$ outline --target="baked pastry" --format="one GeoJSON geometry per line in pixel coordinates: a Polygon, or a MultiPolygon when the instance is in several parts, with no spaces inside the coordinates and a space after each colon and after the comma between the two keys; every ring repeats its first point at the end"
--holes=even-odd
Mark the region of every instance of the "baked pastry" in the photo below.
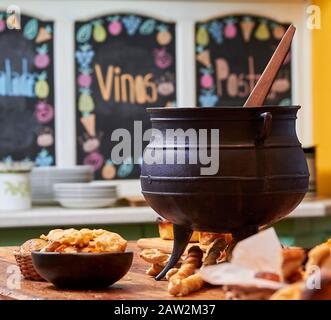
{"type": "Polygon", "coordinates": [[[158,222],[159,236],[160,234],[161,239],[168,240],[172,240],[174,239],[173,228],[173,224],[166,220],[163,220],[158,222]]]}
{"type": "Polygon", "coordinates": [[[236,285],[236,286],[232,285],[234,286],[224,286],[225,295],[225,299],[228,300],[268,300],[272,295],[275,291],[274,289],[264,288],[260,288],[248,286],[240,286],[236,285]]]}
{"type": "Polygon", "coordinates": [[[302,281],[301,282],[297,282],[289,286],[283,288],[277,291],[270,299],[273,300],[331,300],[331,272],[322,272],[320,281],[316,282],[317,286],[312,286],[313,282],[312,282],[307,279],[306,282],[302,281]]]}
{"type": "MultiPolygon", "coordinates": [[[[147,269],[146,274],[151,276],[155,276],[159,274],[163,269],[166,265],[170,257],[170,254],[165,253],[158,249],[143,249],[140,254],[140,257],[145,261],[151,264],[151,266],[147,269]]],[[[182,261],[182,256],[177,263],[176,268],[177,266],[179,267],[182,261]]]]}
{"type": "Polygon", "coordinates": [[[304,283],[302,282],[297,282],[290,285],[280,289],[273,294],[270,298],[270,300],[300,300],[301,298],[302,290],[304,286],[304,283]]]}
{"type": "Polygon", "coordinates": [[[25,255],[31,254],[32,251],[39,251],[45,247],[48,243],[48,242],[42,239],[31,239],[22,244],[21,247],[19,249],[19,253],[25,255]]]}
{"type": "Polygon", "coordinates": [[[185,296],[191,292],[199,290],[202,286],[204,282],[201,277],[197,274],[195,274],[196,269],[200,268],[202,264],[203,253],[199,246],[193,246],[188,250],[188,254],[181,264],[180,268],[173,268],[168,271],[166,277],[169,282],[168,287],[168,291],[171,295],[176,296],[185,296]]]}
{"type": "Polygon", "coordinates": [[[203,232],[199,232],[199,243],[202,245],[210,245],[215,239],[220,238],[225,239],[225,241],[229,244],[232,240],[232,235],[229,233],[217,233],[203,232]]]}
{"type": "Polygon", "coordinates": [[[307,285],[302,288],[300,299],[305,300],[331,300],[331,272],[329,271],[323,271],[321,275],[320,283],[317,283],[321,285],[316,287],[311,288],[307,285]]]}
{"type": "MultiPolygon", "coordinates": [[[[172,223],[166,220],[160,220],[158,224],[159,233],[162,240],[174,240],[173,225],[172,223]]],[[[198,242],[199,240],[199,234],[197,231],[193,231],[190,241],[191,242],[198,242]]]]}
{"type": "Polygon", "coordinates": [[[308,260],[306,264],[306,273],[307,277],[315,271],[316,267],[318,267],[323,270],[330,270],[331,272],[331,245],[329,241],[327,242],[322,244],[315,247],[311,250],[309,251],[308,256],[308,260]]]}
{"type": "Polygon", "coordinates": [[[204,267],[216,264],[219,257],[224,250],[225,250],[226,244],[224,239],[217,239],[208,247],[204,260],[202,250],[198,246],[194,246],[189,249],[187,257],[184,260],[179,268],[176,267],[169,270],[166,275],[167,280],[169,280],[168,291],[171,295],[178,296],[186,296],[192,292],[197,291],[201,289],[205,283],[204,281],[198,273],[195,273],[196,269],[202,265],[204,267]]]}
{"type": "Polygon", "coordinates": [[[19,247],[19,249],[14,251],[14,255],[17,263],[24,278],[31,280],[38,281],[42,281],[43,279],[38,273],[35,269],[32,260],[31,251],[38,251],[42,250],[46,245],[47,247],[48,242],[42,239],[32,239],[27,241],[19,247]]]}
{"type": "Polygon", "coordinates": [[[303,264],[306,258],[306,254],[304,249],[303,248],[295,247],[287,247],[282,249],[283,259],[282,269],[283,273],[284,281],[288,283],[293,283],[299,281],[303,279],[303,264]]]}

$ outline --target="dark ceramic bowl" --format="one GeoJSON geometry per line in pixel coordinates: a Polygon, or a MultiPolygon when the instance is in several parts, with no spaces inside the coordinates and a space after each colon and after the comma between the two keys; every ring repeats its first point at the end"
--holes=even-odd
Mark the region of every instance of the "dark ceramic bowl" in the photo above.
{"type": "Polygon", "coordinates": [[[133,252],[119,253],[67,253],[45,252],[35,252],[32,252],[33,263],[38,273],[45,279],[59,288],[76,289],[95,289],[106,288],[118,281],[128,272],[132,264],[133,256],[133,252]]]}

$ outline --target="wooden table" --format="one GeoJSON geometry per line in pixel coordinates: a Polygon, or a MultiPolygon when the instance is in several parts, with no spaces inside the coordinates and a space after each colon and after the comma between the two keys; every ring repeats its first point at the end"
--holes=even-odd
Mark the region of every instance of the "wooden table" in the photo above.
{"type": "Polygon", "coordinates": [[[8,267],[16,263],[13,255],[14,247],[0,247],[0,299],[28,300],[33,299],[39,299],[43,300],[52,299],[89,300],[130,300],[134,299],[141,300],[148,300],[153,299],[157,300],[180,299],[200,299],[204,300],[217,299],[223,299],[224,295],[221,289],[216,287],[203,288],[199,292],[193,293],[187,297],[177,298],[170,296],[167,291],[167,281],[156,281],[151,277],[146,275],[145,271],[148,265],[138,257],[139,249],[134,242],[129,242],[128,249],[134,251],[134,260],[130,272],[118,282],[106,290],[100,291],[80,291],[60,290],[55,288],[52,284],[45,282],[41,282],[22,280],[20,289],[11,289],[7,287],[8,271],[8,267]]]}

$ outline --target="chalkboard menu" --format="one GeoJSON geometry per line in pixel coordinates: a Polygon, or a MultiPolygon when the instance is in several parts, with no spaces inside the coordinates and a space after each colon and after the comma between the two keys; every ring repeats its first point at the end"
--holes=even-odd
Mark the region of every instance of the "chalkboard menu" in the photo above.
{"type": "Polygon", "coordinates": [[[33,161],[39,166],[55,165],[54,107],[53,52],[53,22],[22,15],[20,21],[15,20],[13,16],[7,16],[5,12],[0,12],[0,131],[0,161],[22,161],[26,160],[33,161]],[[20,24],[20,29],[15,29],[11,23],[20,24]]]}
{"type": "MultiPolygon", "coordinates": [[[[195,27],[196,71],[197,104],[202,107],[221,106],[242,106],[263,71],[284,33],[289,25],[280,23],[263,17],[247,15],[238,15],[222,17],[197,23],[195,27]]],[[[289,52],[265,102],[266,105],[291,105],[291,55],[289,52]]]]}
{"type": "Polygon", "coordinates": [[[75,22],[76,99],[77,161],[80,164],[89,164],[93,166],[98,179],[139,179],[141,158],[133,158],[133,147],[135,135],[140,133],[134,129],[134,121],[141,121],[143,132],[151,126],[146,107],[176,106],[175,49],[175,24],[162,21],[149,17],[130,14],[117,14],[100,17],[87,21],[75,22]],[[131,146],[132,154],[124,159],[121,164],[111,160],[111,151],[118,142],[111,141],[111,134],[120,127],[127,130],[132,140],[131,146]]]}

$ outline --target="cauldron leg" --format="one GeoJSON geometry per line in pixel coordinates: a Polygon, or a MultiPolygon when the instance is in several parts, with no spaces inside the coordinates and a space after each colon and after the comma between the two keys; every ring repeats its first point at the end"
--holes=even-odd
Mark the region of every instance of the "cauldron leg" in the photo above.
{"type": "Polygon", "coordinates": [[[190,239],[193,232],[191,229],[180,225],[174,225],[174,244],[171,256],[167,264],[164,268],[155,278],[157,280],[161,280],[166,274],[169,270],[175,266],[183,253],[188,244],[190,239]]]}

